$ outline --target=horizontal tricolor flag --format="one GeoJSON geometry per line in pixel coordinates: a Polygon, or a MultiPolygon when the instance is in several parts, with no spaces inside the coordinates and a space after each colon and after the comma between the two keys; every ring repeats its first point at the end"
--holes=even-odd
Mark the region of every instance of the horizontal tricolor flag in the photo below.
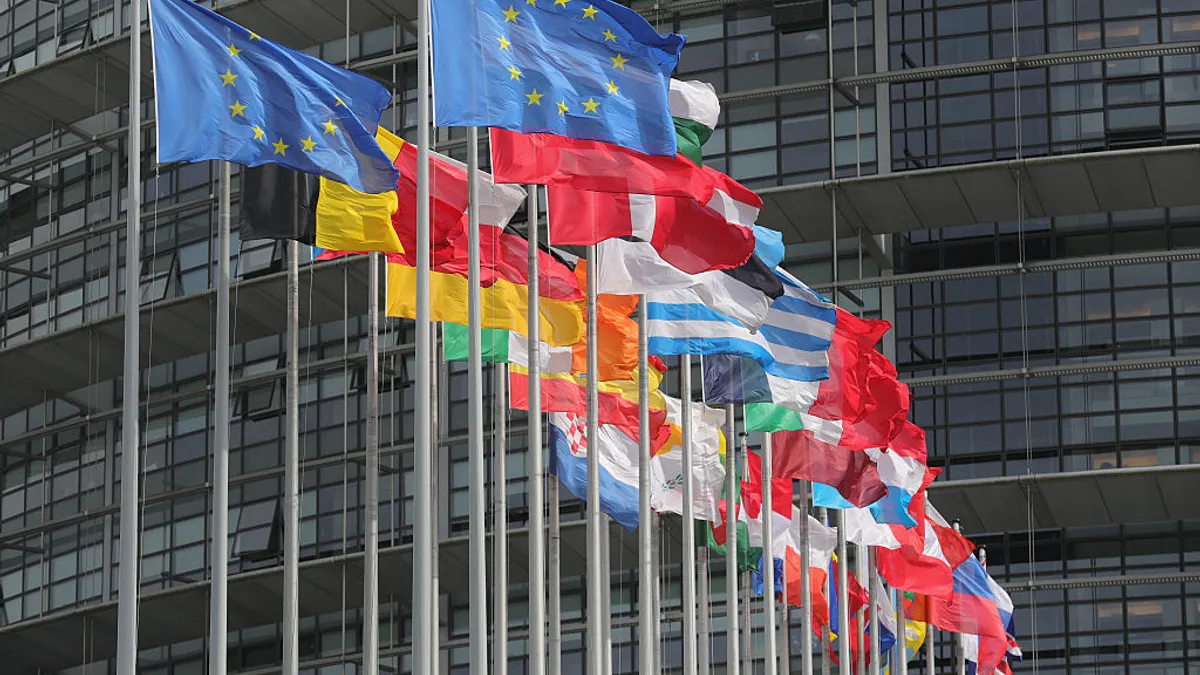
{"type": "Polygon", "coordinates": [[[622,432],[608,425],[601,425],[598,431],[601,438],[588,441],[585,418],[572,414],[554,413],[549,416],[549,432],[551,449],[548,468],[575,497],[586,501],[588,476],[587,452],[598,451],[600,502],[600,509],[629,531],[637,528],[639,517],[638,463],[637,444],[624,442],[620,437],[622,432]]]}

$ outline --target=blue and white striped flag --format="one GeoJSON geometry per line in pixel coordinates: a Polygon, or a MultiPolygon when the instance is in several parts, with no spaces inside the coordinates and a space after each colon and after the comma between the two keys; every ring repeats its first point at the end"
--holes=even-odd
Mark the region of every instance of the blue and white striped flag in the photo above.
{"type": "Polygon", "coordinates": [[[829,350],[837,319],[835,306],[784,270],[776,269],[775,273],[783,283],[785,293],[771,304],[765,322],[757,332],[751,332],[734,319],[709,308],[692,288],[647,294],[648,341],[650,353],[660,355],[701,354],[731,354],[749,357],[759,363],[768,375],[776,402],[814,400],[817,394],[817,387],[802,383],[815,383],[829,378],[829,350]]]}

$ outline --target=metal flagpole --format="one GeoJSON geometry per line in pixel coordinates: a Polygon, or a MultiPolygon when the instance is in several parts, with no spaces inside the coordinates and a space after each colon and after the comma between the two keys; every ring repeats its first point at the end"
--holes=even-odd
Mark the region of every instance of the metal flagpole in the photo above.
{"type": "Polygon", "coordinates": [[[903,590],[897,589],[895,609],[896,616],[898,657],[896,660],[896,666],[893,671],[893,675],[907,675],[907,650],[906,646],[907,630],[904,603],[905,599],[903,590]]]}
{"type": "Polygon", "coordinates": [[[538,185],[528,185],[528,192],[528,356],[528,470],[530,474],[528,484],[529,510],[529,639],[529,675],[545,675],[546,662],[545,551],[544,483],[545,479],[542,438],[542,427],[540,373],[540,321],[538,193],[538,185]]]}
{"type": "MultiPolygon", "coordinates": [[[[961,633],[954,633],[954,642],[956,654],[956,673],[959,675],[966,675],[967,671],[963,638],[961,633]]],[[[953,528],[956,532],[961,533],[961,526],[959,520],[953,521],[953,528]]]]}
{"type": "MultiPolygon", "coordinates": [[[[779,669],[780,675],[790,675],[790,610],[787,600],[787,587],[788,581],[786,561],[786,551],[784,551],[785,563],[782,570],[781,581],[781,586],[778,590],[784,600],[780,603],[779,646],[779,669]]],[[[774,498],[780,498],[776,494],[774,498]]]]}
{"type": "Polygon", "coordinates": [[[138,423],[140,370],[140,283],[141,249],[140,215],[141,201],[141,58],[142,42],[140,38],[141,2],[130,4],[130,22],[131,28],[129,74],[129,134],[127,142],[128,178],[126,249],[126,264],[122,422],[122,455],[120,521],[120,562],[118,590],[118,614],[117,675],[134,675],[137,669],[140,542],[139,494],[140,490],[140,437],[138,423]]]}
{"type": "Polygon", "coordinates": [[[548,580],[549,660],[548,671],[549,675],[561,675],[562,661],[561,585],[560,530],[559,482],[557,478],[550,481],[549,544],[548,549],[548,580]]]}
{"type": "MultiPolygon", "coordinates": [[[[415,347],[416,373],[414,395],[415,406],[414,475],[418,477],[430,476],[438,468],[433,465],[433,447],[431,432],[431,399],[430,258],[430,178],[429,163],[430,123],[430,0],[418,0],[417,126],[418,162],[417,168],[416,267],[416,343],[415,347]]],[[[435,598],[433,594],[433,545],[434,531],[431,527],[433,508],[431,489],[428,480],[416,480],[414,495],[414,540],[412,641],[414,648],[412,670],[417,673],[433,673],[437,659],[437,650],[433,649],[435,628],[432,621],[435,598]]]]}
{"type": "MultiPolygon", "coordinates": [[[[742,623],[741,632],[745,641],[745,647],[742,653],[742,669],[746,675],[753,674],[753,653],[752,608],[753,601],[751,572],[747,571],[742,574],[742,593],[746,600],[745,608],[741,615],[742,623]]],[[[748,441],[748,435],[745,431],[740,436],[740,446],[743,463],[743,476],[749,479],[750,471],[748,441]]]]}
{"type": "Polygon", "coordinates": [[[692,463],[691,355],[683,354],[680,359],[680,393],[682,413],[682,476],[683,480],[682,551],[681,573],[682,585],[683,675],[697,675],[696,576],[696,563],[692,463]]]}
{"type": "Polygon", "coordinates": [[[765,632],[764,637],[766,665],[765,675],[776,675],[778,666],[777,661],[777,639],[774,564],[773,546],[772,467],[772,435],[765,432],[762,436],[762,505],[760,511],[762,522],[762,562],[764,586],[764,600],[765,632]]]}
{"type": "Polygon", "coordinates": [[[365,539],[363,589],[364,594],[363,615],[363,675],[379,675],[379,501],[379,364],[379,253],[370,253],[368,257],[368,346],[366,379],[367,391],[364,515],[365,539]]]}
{"type": "Polygon", "coordinates": [[[652,578],[658,574],[653,558],[653,538],[651,504],[650,454],[651,450],[649,423],[648,322],[646,296],[641,294],[638,305],[638,347],[639,459],[639,600],[638,604],[639,622],[639,671],[641,675],[652,675],[655,671],[654,628],[657,618],[653,612],[653,596],[654,586],[652,578]]]}
{"type": "Polygon", "coordinates": [[[879,594],[882,590],[878,572],[877,551],[875,547],[868,547],[868,573],[870,588],[869,592],[870,602],[870,631],[871,637],[869,645],[870,655],[869,675],[881,675],[881,620],[879,614],[879,594]]]}
{"type": "MultiPolygon", "coordinates": [[[[664,522],[658,513],[651,513],[652,530],[657,534],[653,537],[652,556],[657,571],[665,568],[665,561],[662,543],[666,535],[666,530],[664,522]]],[[[663,623],[660,619],[654,622],[653,638],[651,646],[653,652],[654,674],[662,671],[662,635],[663,623]]],[[[653,595],[652,615],[656,617],[662,617],[661,599],[662,574],[657,572],[652,577],[653,595]]]]}
{"type": "Polygon", "coordinates": [[[734,405],[726,404],[726,482],[725,486],[726,502],[726,596],[727,616],[726,620],[727,632],[727,674],[732,675],[740,675],[740,649],[738,593],[737,520],[737,506],[733,497],[738,492],[735,442],[736,426],[734,405]]]}
{"type": "Polygon", "coordinates": [[[298,419],[299,397],[298,369],[299,353],[299,242],[288,241],[287,301],[288,321],[285,389],[286,399],[284,420],[285,428],[285,495],[284,544],[283,671],[283,675],[298,675],[299,651],[298,636],[299,624],[298,588],[300,484],[299,469],[299,430],[298,419]]]}
{"type": "Polygon", "coordinates": [[[838,563],[836,568],[837,580],[838,623],[837,628],[838,642],[839,671],[840,675],[851,675],[848,591],[848,570],[847,545],[845,533],[845,511],[837,510],[837,547],[838,563]]]}
{"type": "Polygon", "coordinates": [[[935,648],[936,630],[932,625],[926,622],[926,634],[924,644],[926,663],[925,675],[933,675],[936,669],[935,648]]]}
{"type": "Polygon", "coordinates": [[[870,583],[870,576],[868,572],[867,560],[870,554],[868,546],[856,545],[856,559],[857,577],[861,580],[868,579],[868,604],[861,612],[854,629],[859,647],[856,662],[856,672],[862,674],[866,673],[866,666],[869,649],[867,645],[867,624],[869,615],[873,614],[874,590],[870,583]]]}
{"type": "Polygon", "coordinates": [[[495,437],[493,452],[494,532],[494,611],[493,672],[497,675],[506,675],[508,660],[508,551],[506,483],[506,461],[507,431],[506,427],[508,376],[506,364],[496,363],[494,367],[494,416],[495,437]]]}
{"type": "Polygon", "coordinates": [[[604,573],[602,577],[602,595],[603,615],[604,619],[602,623],[602,644],[603,670],[605,675],[613,675],[612,652],[612,616],[611,597],[612,593],[611,582],[612,561],[611,556],[611,532],[610,519],[606,517],[603,520],[603,528],[601,538],[601,556],[604,573]]]}
{"type": "Polygon", "coordinates": [[[226,675],[228,659],[227,637],[228,563],[229,432],[230,420],[230,264],[231,210],[231,167],[229,162],[223,160],[219,165],[220,196],[217,250],[217,296],[215,350],[213,441],[213,475],[211,563],[211,626],[209,640],[209,675],[226,675]]]}
{"type": "MultiPolygon", "coordinates": [[[[831,665],[831,660],[829,657],[829,648],[831,640],[831,632],[830,627],[827,623],[821,630],[822,640],[822,650],[821,675],[830,675],[831,665]]],[[[825,597],[832,599],[833,583],[833,575],[826,575],[825,588],[825,597]]],[[[818,514],[821,522],[827,526],[829,523],[827,507],[819,507],[818,514]]]]}
{"type": "Polygon", "coordinates": [[[469,641],[470,661],[475,672],[487,674],[487,606],[486,597],[487,575],[486,556],[485,489],[482,352],[481,337],[480,254],[478,205],[478,129],[470,126],[467,131],[468,149],[468,360],[469,498],[469,641]]]}
{"type": "Polygon", "coordinates": [[[710,642],[711,638],[710,617],[710,597],[708,584],[709,572],[709,551],[706,545],[699,545],[696,549],[697,566],[698,602],[699,606],[698,621],[698,669],[699,675],[710,675],[711,669],[710,642]]]}
{"type": "Polygon", "coordinates": [[[809,518],[809,507],[811,484],[807,481],[800,481],[801,527],[801,546],[802,550],[801,569],[801,587],[802,621],[801,625],[802,639],[802,675],[813,675],[813,650],[812,637],[813,619],[811,589],[810,550],[811,524],[809,518]]]}
{"type": "MultiPolygon", "coordinates": [[[[439,359],[438,348],[433,348],[430,357],[430,371],[432,375],[430,382],[430,398],[431,404],[430,429],[431,445],[429,451],[431,466],[436,467],[430,475],[430,503],[435,506],[429,510],[429,526],[431,534],[431,569],[432,580],[430,594],[432,601],[430,608],[431,617],[430,648],[433,655],[433,663],[431,675],[437,675],[441,668],[440,596],[439,514],[436,506],[439,502],[439,481],[443,477],[438,466],[438,448],[442,433],[438,425],[440,403],[439,392],[439,383],[445,360],[439,359]]],[[[440,324],[434,322],[429,325],[431,345],[439,345],[438,338],[440,324]]],[[[444,354],[444,341],[441,348],[444,354]]]]}
{"type": "Polygon", "coordinates": [[[600,508],[599,483],[598,421],[598,360],[596,323],[597,319],[597,269],[595,244],[587,247],[586,332],[587,370],[587,465],[586,510],[587,543],[586,650],[588,675],[603,675],[603,632],[601,624],[606,618],[602,616],[603,606],[601,576],[604,572],[601,557],[601,531],[603,524],[600,508]]]}

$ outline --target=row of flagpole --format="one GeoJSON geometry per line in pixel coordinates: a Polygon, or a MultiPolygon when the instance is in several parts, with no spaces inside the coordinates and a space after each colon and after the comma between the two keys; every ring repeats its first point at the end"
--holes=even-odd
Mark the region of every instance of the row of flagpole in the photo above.
{"type": "MultiPolygon", "coordinates": [[[[548,672],[558,675],[561,667],[557,481],[550,486],[549,570],[546,565],[538,304],[538,191],[529,186],[529,409],[530,523],[529,558],[530,674],[543,675],[548,672]]],[[[210,675],[225,675],[227,650],[228,468],[230,401],[230,167],[220,163],[215,354],[210,675]]],[[[117,673],[131,675],[136,671],[139,522],[139,266],[131,262],[126,266],[121,555],[117,673]]],[[[470,128],[468,147],[470,220],[469,379],[471,489],[470,528],[471,655],[475,673],[487,662],[486,566],[484,545],[483,422],[478,201],[478,131],[470,128]]],[[[429,0],[419,2],[417,134],[417,286],[415,471],[418,476],[435,476],[433,425],[433,336],[429,302],[430,274],[429,147],[429,0]]],[[[283,674],[297,675],[299,663],[298,563],[299,559],[299,243],[288,243],[285,444],[283,674]]],[[[369,261],[363,640],[363,669],[367,675],[379,673],[378,580],[379,437],[378,416],[378,255],[371,254],[369,261]]],[[[639,312],[639,396],[640,468],[639,568],[641,580],[638,627],[641,673],[657,672],[659,656],[654,521],[649,505],[649,395],[645,313],[639,312]]],[[[432,673],[439,669],[435,547],[436,522],[430,481],[416,480],[415,487],[413,606],[413,672],[432,673]]],[[[599,507],[599,452],[588,451],[587,547],[588,673],[600,675],[611,667],[604,601],[607,556],[599,554],[609,534],[599,507]]],[[[691,464],[691,358],[681,357],[684,486],[683,607],[684,674],[697,674],[695,530],[691,464]]],[[[495,561],[493,671],[504,674],[507,660],[507,557],[502,408],[498,408],[495,465],[495,561]]],[[[777,673],[775,588],[772,521],[771,444],[769,434],[763,436],[763,543],[767,675],[777,673]]],[[[739,671],[741,653],[739,617],[737,578],[736,516],[730,506],[726,539],[728,662],[731,674],[739,671]]],[[[588,264],[588,439],[597,434],[596,282],[594,265],[588,264]]],[[[808,564],[801,564],[802,675],[813,673],[811,596],[808,564]]],[[[843,522],[838,522],[838,635],[848,637],[847,563],[843,522]]],[[[874,559],[868,550],[871,673],[878,673],[881,662],[874,559]]],[[[126,261],[140,261],[140,188],[129,189],[126,261]]],[[[140,157],[140,77],[131,77],[129,155],[140,157]]],[[[736,485],[733,406],[728,407],[727,493],[732,495],[736,485]]],[[[895,602],[898,630],[896,672],[904,675],[904,604],[902,595],[895,602]]],[[[840,675],[850,675],[849,639],[839,639],[840,675]]],[[[140,45],[134,40],[130,56],[130,73],[140,72],[140,45]]],[[[141,186],[140,162],[130,161],[128,185],[141,186]]],[[[934,671],[932,627],[926,641],[926,670],[934,671]]],[[[806,516],[800,525],[803,556],[808,557],[809,530],[806,516]]],[[[808,483],[801,482],[801,514],[807,516],[810,493],[808,483]]],[[[502,368],[497,368],[496,393],[507,385],[502,368]]],[[[140,25],[140,6],[131,5],[131,25],[140,25]]],[[[965,671],[960,647],[957,672],[965,671]]],[[[594,261],[595,247],[589,247],[589,262],[594,261]]]]}

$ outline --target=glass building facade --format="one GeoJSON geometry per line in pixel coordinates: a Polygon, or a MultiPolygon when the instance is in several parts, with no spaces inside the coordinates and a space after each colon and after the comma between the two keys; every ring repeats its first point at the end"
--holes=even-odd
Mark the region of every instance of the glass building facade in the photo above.
{"type": "MultiPolygon", "coordinates": [[[[802,0],[756,3],[681,0],[672,4],[632,3],[660,29],[689,35],[676,77],[710,81],[722,98],[721,125],[704,148],[706,163],[757,189],[1044,156],[1188,144],[1200,142],[1200,4],[1193,0],[802,0]]],[[[839,244],[792,241],[786,266],[813,286],[825,286],[845,309],[894,322],[894,362],[913,385],[912,420],[927,430],[930,459],[948,481],[1200,463],[1200,366],[1122,367],[1197,354],[1200,338],[1200,261],[1113,263],[1114,257],[1200,248],[1200,200],[1195,206],[978,223],[869,238],[833,221],[839,244]],[[1089,364],[1086,374],[1038,376],[1046,367],[1089,364]],[[833,291],[834,280],[880,279],[854,291],[833,291]],[[964,280],[949,273],[975,267],[997,270],[964,280]],[[1013,379],[1000,374],[1023,367],[1036,376],[1013,379]],[[973,382],[943,384],[965,373],[973,382]]],[[[0,411],[0,636],[32,640],[55,626],[80,625],[84,640],[20,661],[67,673],[114,672],[95,621],[117,599],[121,444],[119,378],[88,377],[69,391],[55,382],[11,382],[43,393],[38,404],[0,411]]],[[[1200,675],[1200,515],[1191,520],[1076,528],[966,533],[988,550],[988,570],[1012,591],[1026,660],[1016,670],[1082,675],[1200,675]]],[[[87,118],[45,120],[44,128],[0,150],[0,372],[30,344],[98,335],[125,307],[126,109],[97,106],[87,118]]],[[[212,355],[198,352],[144,371],[141,588],[148,613],[155,598],[205,596],[209,564],[212,355]]],[[[408,566],[397,563],[412,538],[415,481],[437,479],[438,537],[450,551],[468,530],[466,373],[463,364],[439,364],[437,477],[413,475],[413,324],[388,318],[383,329],[380,544],[385,556],[380,635],[386,667],[409,673],[408,566]]],[[[345,581],[347,561],[362,550],[366,318],[347,311],[343,319],[301,327],[302,559],[345,581]]],[[[242,339],[235,321],[233,422],[231,426],[230,570],[233,581],[278,573],[282,538],[283,334],[242,339]]],[[[141,301],[148,311],[209,292],[215,279],[216,169],[209,164],[157,166],[152,126],[143,130],[141,301]]],[[[57,67],[84,62],[129,34],[128,3],[120,0],[0,0],[0,106],[11,111],[57,67]]],[[[395,99],[381,123],[403,135],[415,131],[415,40],[410,16],[344,37],[290,45],[390,83],[395,99]]],[[[345,607],[301,616],[302,672],[327,675],[359,672],[361,601],[352,585],[339,596],[345,607]]],[[[264,674],[279,666],[279,620],[250,610],[279,596],[263,592],[231,608],[230,672],[264,674]]],[[[207,619],[201,612],[141,653],[142,672],[155,675],[205,673],[207,619]]],[[[614,673],[635,672],[636,560],[613,552],[614,673]]],[[[440,606],[443,672],[469,673],[467,590],[443,578],[440,606]]],[[[507,412],[506,488],[509,528],[525,527],[529,474],[523,412],[507,412]]],[[[581,671],[586,608],[580,575],[562,579],[564,673],[581,671]]],[[[283,246],[266,241],[234,242],[235,291],[283,269],[283,246]]],[[[667,673],[681,668],[678,552],[663,565],[663,655],[667,673]]],[[[510,672],[524,673],[528,594],[522,578],[509,588],[510,672]]],[[[714,560],[710,581],[714,605],[713,672],[724,672],[724,566],[714,560]]],[[[463,159],[462,131],[438,129],[438,149],[463,159]]],[[[936,643],[938,673],[953,672],[953,644],[943,636],[936,643]]],[[[303,34],[282,20],[251,27],[266,37],[303,34]]],[[[222,12],[261,3],[286,16],[279,0],[217,1],[222,12]]],[[[342,33],[343,2],[313,1],[320,8],[342,33]]],[[[563,496],[564,530],[581,520],[582,504],[563,496]]],[[[74,79],[102,100],[111,82],[74,79]]],[[[100,372],[99,357],[84,356],[79,370],[100,372]]],[[[793,619],[791,655],[798,662],[799,620],[793,619]]],[[[207,309],[192,327],[212,330],[207,309]]],[[[366,290],[347,273],[346,293],[366,290]]],[[[762,645],[761,612],[752,643],[762,645]]],[[[667,529],[663,548],[679,540],[667,529]]]]}

